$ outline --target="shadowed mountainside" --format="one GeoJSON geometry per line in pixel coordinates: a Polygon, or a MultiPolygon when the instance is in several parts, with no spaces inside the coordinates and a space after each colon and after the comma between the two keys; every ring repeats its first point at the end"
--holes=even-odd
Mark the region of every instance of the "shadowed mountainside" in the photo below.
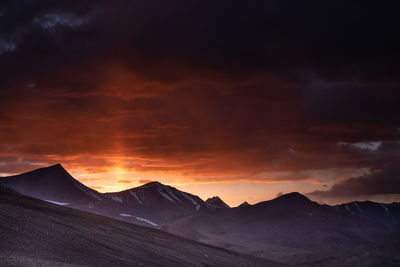
{"type": "Polygon", "coordinates": [[[0,185],[1,185],[14,190],[22,194],[45,200],[49,200],[76,206],[92,203],[103,200],[102,195],[96,191],[87,187],[72,177],[60,164],[58,164],[45,168],[41,168],[25,173],[8,177],[0,178],[0,185]]]}
{"type": "Polygon", "coordinates": [[[378,222],[369,220],[351,213],[337,211],[335,207],[319,204],[298,193],[290,193],[272,200],[225,210],[212,216],[205,216],[201,215],[183,218],[168,225],[167,230],[199,241],[274,260],[290,264],[314,265],[318,262],[322,266],[377,266],[395,264],[400,264],[400,243],[397,239],[400,235],[400,217],[399,210],[395,204],[388,205],[389,214],[381,207],[383,213],[379,213],[380,218],[378,222]],[[382,219],[383,214],[387,216],[386,220],[382,219]],[[391,223],[389,228],[387,221],[391,223]]]}

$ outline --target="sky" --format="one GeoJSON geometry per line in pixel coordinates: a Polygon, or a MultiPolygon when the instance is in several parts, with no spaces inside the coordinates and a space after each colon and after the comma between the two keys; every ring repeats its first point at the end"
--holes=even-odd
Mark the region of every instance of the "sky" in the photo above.
{"type": "Polygon", "coordinates": [[[120,191],[156,180],[206,198],[218,195],[233,207],[243,202],[256,203],[289,192],[298,191],[319,202],[334,203],[357,200],[400,201],[400,41],[398,8],[394,1],[293,1],[70,1],[0,1],[0,177],[60,163],[77,179],[86,185],[101,192],[120,191]]]}

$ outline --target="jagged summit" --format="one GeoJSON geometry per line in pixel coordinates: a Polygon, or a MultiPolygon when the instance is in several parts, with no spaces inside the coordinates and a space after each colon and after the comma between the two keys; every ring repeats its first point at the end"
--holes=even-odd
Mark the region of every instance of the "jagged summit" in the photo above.
{"type": "Polygon", "coordinates": [[[215,197],[209,198],[205,201],[208,205],[210,205],[215,208],[230,208],[229,205],[228,205],[222,200],[217,196],[213,196],[215,197]]]}
{"type": "Polygon", "coordinates": [[[246,201],[244,202],[237,207],[243,207],[250,206],[250,204],[246,201]]]}
{"type": "Polygon", "coordinates": [[[160,212],[166,212],[167,209],[172,209],[179,212],[195,212],[208,210],[209,208],[204,201],[197,196],[191,194],[177,189],[171,186],[163,184],[157,181],[153,181],[143,185],[119,192],[108,193],[104,194],[115,202],[119,202],[128,205],[132,205],[138,208],[147,207],[151,207],[155,210],[160,210],[160,212]]]}

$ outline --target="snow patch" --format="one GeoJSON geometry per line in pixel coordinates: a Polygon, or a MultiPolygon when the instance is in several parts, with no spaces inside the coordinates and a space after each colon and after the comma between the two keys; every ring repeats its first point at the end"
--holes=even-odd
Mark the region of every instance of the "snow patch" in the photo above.
{"type": "Polygon", "coordinates": [[[172,202],[176,203],[177,202],[183,202],[178,198],[176,196],[168,186],[164,186],[159,184],[157,184],[157,189],[160,194],[165,198],[172,202]]]}
{"type": "Polygon", "coordinates": [[[200,205],[189,195],[183,192],[180,192],[181,195],[187,199],[192,202],[192,204],[196,206],[196,210],[199,210],[200,209],[200,205]]]}
{"type": "Polygon", "coordinates": [[[151,221],[141,217],[135,217],[136,220],[137,218],[137,220],[145,222],[153,226],[157,226],[159,225],[151,221]]]}
{"type": "Polygon", "coordinates": [[[216,209],[220,209],[220,207],[213,205],[209,203],[205,202],[206,207],[209,209],[214,211],[216,209]]]}
{"type": "Polygon", "coordinates": [[[381,203],[380,204],[385,211],[386,213],[390,213],[389,209],[384,205],[386,204],[381,203]]]}
{"type": "Polygon", "coordinates": [[[176,203],[176,201],[175,201],[169,196],[164,192],[163,193],[160,189],[159,192],[163,197],[172,202],[176,203]]]}
{"type": "Polygon", "coordinates": [[[166,193],[167,191],[167,194],[177,201],[179,202],[183,202],[172,192],[171,188],[170,188],[167,186],[162,186],[162,188],[166,193]]]}
{"type": "Polygon", "coordinates": [[[143,204],[143,203],[139,198],[136,193],[136,192],[129,191],[130,194],[136,199],[139,204],[143,204]]]}
{"type": "Polygon", "coordinates": [[[69,203],[60,202],[49,200],[44,200],[44,201],[54,204],[64,206],[69,205],[69,203]]]}
{"type": "Polygon", "coordinates": [[[362,211],[357,202],[354,202],[355,207],[356,206],[360,213],[362,212],[362,211]]]}
{"type": "Polygon", "coordinates": [[[125,217],[130,217],[135,218],[135,219],[149,224],[153,226],[157,226],[156,227],[159,225],[151,221],[141,217],[135,216],[128,214],[123,213],[121,214],[120,215],[120,216],[125,217]]]}
{"type": "Polygon", "coordinates": [[[350,212],[350,210],[348,206],[346,205],[344,205],[346,209],[346,210],[350,212]]]}
{"type": "Polygon", "coordinates": [[[112,200],[114,200],[114,201],[122,203],[123,201],[121,197],[113,196],[111,196],[112,200]]]}

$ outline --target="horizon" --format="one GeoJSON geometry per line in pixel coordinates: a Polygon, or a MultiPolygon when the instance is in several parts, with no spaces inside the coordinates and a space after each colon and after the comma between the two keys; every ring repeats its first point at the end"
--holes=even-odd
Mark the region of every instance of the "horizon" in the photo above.
{"type": "MultiPolygon", "coordinates": [[[[245,199],[238,204],[233,205],[227,202],[222,196],[217,194],[213,195],[206,196],[198,195],[203,201],[205,201],[210,198],[217,197],[227,204],[228,204],[230,208],[234,208],[246,203],[253,205],[263,202],[270,201],[286,195],[299,194],[307,198],[311,201],[314,201],[322,205],[334,205],[345,204],[353,202],[358,202],[371,201],[369,200],[362,200],[360,201],[356,200],[345,202],[340,202],[342,201],[328,203],[315,200],[311,197],[304,193],[296,191],[292,191],[290,192],[280,193],[273,197],[268,199],[264,199],[259,201],[253,202],[249,201],[245,199]]],[[[133,189],[138,187],[147,185],[151,183],[159,183],[165,186],[170,186],[179,190],[183,191],[187,193],[194,194],[189,191],[184,191],[180,186],[176,186],[169,184],[163,183],[159,181],[155,180],[151,181],[147,181],[144,183],[132,187],[117,191],[100,191],[96,189],[91,187],[78,179],[69,173],[68,169],[64,168],[63,163],[56,163],[51,165],[43,167],[36,168],[22,173],[12,174],[8,176],[0,176],[0,180],[2,178],[23,174],[29,172],[36,171],[36,170],[49,168],[59,166],[72,176],[76,180],[80,182],[86,186],[100,193],[116,193],[127,190],[133,189]]],[[[399,203],[395,201],[390,202],[378,202],[381,203],[388,204],[399,203]]]]}
{"type": "Polygon", "coordinates": [[[123,190],[153,180],[157,180],[203,197],[219,194],[232,206],[245,201],[254,203],[289,192],[301,192],[322,203],[337,203],[366,200],[389,203],[400,200],[400,77],[400,36],[398,32],[399,17],[391,5],[360,4],[337,1],[331,3],[267,2],[247,4],[241,1],[213,2],[187,2],[124,1],[116,3],[101,0],[84,2],[6,1],[0,4],[0,176],[25,172],[33,168],[61,162],[77,180],[100,192],[123,190]]]}

